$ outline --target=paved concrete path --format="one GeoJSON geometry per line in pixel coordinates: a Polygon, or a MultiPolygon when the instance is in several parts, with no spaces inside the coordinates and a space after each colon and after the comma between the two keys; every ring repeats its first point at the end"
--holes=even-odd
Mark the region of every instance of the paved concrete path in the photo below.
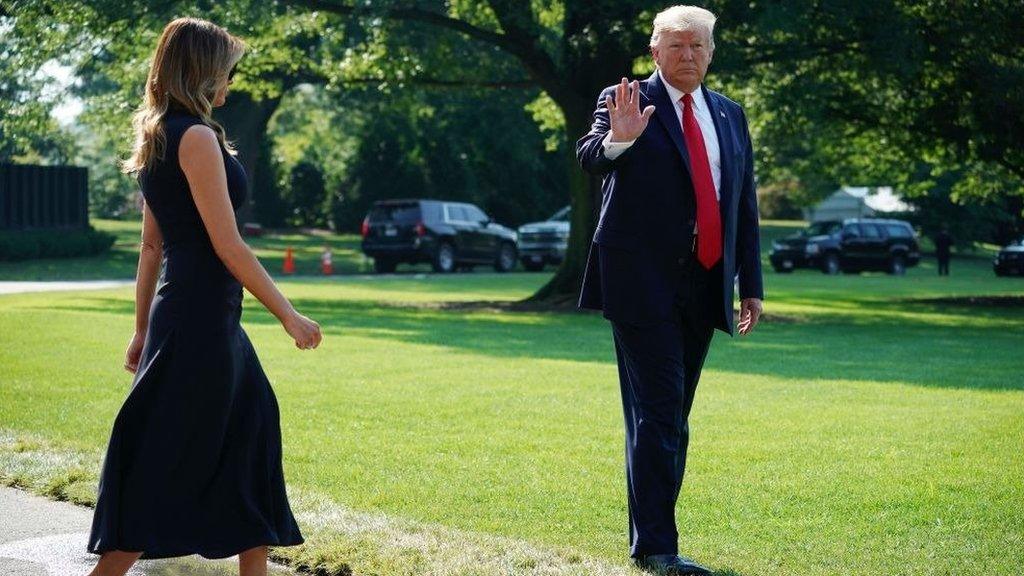
{"type": "Polygon", "coordinates": [[[126,286],[134,284],[134,280],[94,280],[90,281],[0,281],[0,295],[33,292],[67,291],[80,290],[102,289],[126,286]]]}
{"type": "MultiPolygon", "coordinates": [[[[85,552],[92,514],[90,509],[67,503],[48,500],[17,489],[0,487],[0,576],[86,576],[95,564],[97,556],[85,552]]],[[[211,561],[196,557],[182,559],[141,561],[129,572],[129,576],[222,576],[237,575],[237,559],[211,561]]],[[[274,576],[293,576],[294,572],[275,565],[269,572],[274,576]]]]}

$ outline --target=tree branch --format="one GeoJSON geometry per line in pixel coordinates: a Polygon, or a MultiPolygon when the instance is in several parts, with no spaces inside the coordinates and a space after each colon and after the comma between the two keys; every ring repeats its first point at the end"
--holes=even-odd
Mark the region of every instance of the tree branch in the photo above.
{"type": "Polygon", "coordinates": [[[742,63],[747,66],[765,63],[791,62],[811,59],[817,57],[837,55],[856,51],[862,48],[860,40],[855,39],[844,41],[826,43],[802,45],[794,43],[789,43],[754,46],[741,46],[735,51],[746,54],[740,58],[742,63]]]}
{"type": "MultiPolygon", "coordinates": [[[[492,89],[529,89],[539,87],[538,83],[532,79],[479,80],[469,79],[447,79],[414,77],[402,79],[383,77],[368,77],[364,78],[341,79],[339,83],[345,85],[368,85],[385,83],[392,84],[408,84],[431,88],[449,88],[466,87],[492,89]]],[[[271,72],[260,76],[265,80],[277,80],[282,82],[282,86],[286,91],[300,84],[325,84],[330,80],[327,76],[309,70],[300,72],[280,73],[271,72]]]]}
{"type": "Polygon", "coordinates": [[[995,158],[996,163],[1002,166],[1020,179],[1024,181],[1024,166],[1019,165],[1011,162],[1004,157],[1000,156],[995,158]]]}
{"type": "Polygon", "coordinates": [[[469,37],[500,48],[519,60],[539,85],[548,88],[557,84],[558,75],[556,66],[547,53],[525,32],[516,27],[503,33],[487,30],[460,19],[450,17],[444,14],[415,7],[387,7],[376,10],[341,4],[328,0],[285,0],[290,4],[346,16],[361,13],[373,14],[378,13],[395,20],[419,22],[459,32],[469,37]]]}
{"type": "Polygon", "coordinates": [[[360,79],[344,79],[341,84],[372,84],[383,83],[402,84],[406,83],[420,86],[436,88],[471,87],[479,88],[498,89],[512,88],[517,89],[537,88],[538,84],[533,80],[507,80],[489,81],[455,80],[424,78],[415,78],[402,80],[385,78],[364,78],[360,79]]]}

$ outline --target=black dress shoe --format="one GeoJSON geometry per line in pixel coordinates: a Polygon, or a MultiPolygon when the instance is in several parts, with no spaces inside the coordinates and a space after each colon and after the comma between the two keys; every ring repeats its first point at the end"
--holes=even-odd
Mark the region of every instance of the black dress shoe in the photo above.
{"type": "Polygon", "coordinates": [[[651,555],[635,560],[636,565],[640,568],[661,576],[710,576],[714,574],[709,569],[688,558],[667,554],[651,555]]]}

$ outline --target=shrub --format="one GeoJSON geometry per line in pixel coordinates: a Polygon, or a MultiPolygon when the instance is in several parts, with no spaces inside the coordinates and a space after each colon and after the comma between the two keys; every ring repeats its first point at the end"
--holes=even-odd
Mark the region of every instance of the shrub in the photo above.
{"type": "Polygon", "coordinates": [[[109,250],[116,236],[90,228],[79,230],[41,230],[19,231],[0,231],[0,261],[15,261],[42,258],[63,258],[95,255],[109,250]]]}

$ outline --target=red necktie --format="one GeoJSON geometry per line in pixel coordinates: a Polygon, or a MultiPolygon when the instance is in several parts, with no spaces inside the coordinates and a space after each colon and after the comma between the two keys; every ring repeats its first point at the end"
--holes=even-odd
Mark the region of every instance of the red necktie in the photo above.
{"type": "Polygon", "coordinates": [[[692,180],[696,201],[697,215],[696,220],[698,232],[697,253],[698,261],[707,269],[711,269],[719,260],[722,254],[721,241],[722,237],[720,212],[705,143],[693,109],[693,99],[691,94],[685,94],[682,99],[684,104],[682,125],[686,146],[689,154],[692,180]]]}

